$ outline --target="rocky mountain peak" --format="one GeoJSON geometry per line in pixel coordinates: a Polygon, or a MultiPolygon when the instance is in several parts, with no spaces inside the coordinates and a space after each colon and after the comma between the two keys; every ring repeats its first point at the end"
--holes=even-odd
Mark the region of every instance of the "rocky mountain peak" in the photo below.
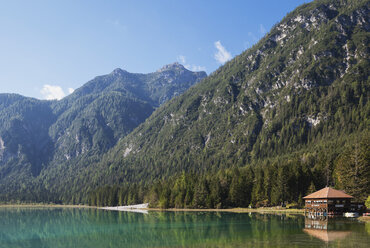
{"type": "Polygon", "coordinates": [[[187,70],[184,66],[177,62],[174,62],[174,63],[163,66],[161,69],[157,70],[157,72],[162,72],[170,70],[187,70]]]}
{"type": "Polygon", "coordinates": [[[113,70],[111,74],[116,75],[121,75],[125,73],[127,73],[127,71],[120,68],[117,68],[113,70]]]}

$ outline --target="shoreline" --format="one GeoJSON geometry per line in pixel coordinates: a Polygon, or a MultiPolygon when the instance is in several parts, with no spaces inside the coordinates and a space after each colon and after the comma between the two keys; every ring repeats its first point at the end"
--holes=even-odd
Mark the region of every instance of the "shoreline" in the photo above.
{"type": "Polygon", "coordinates": [[[160,212],[162,211],[165,212],[216,212],[220,212],[241,213],[283,213],[296,214],[300,214],[304,215],[304,209],[283,209],[263,208],[252,209],[246,208],[240,208],[220,209],[183,209],[171,208],[167,209],[155,208],[149,208],[145,210],[160,212]]]}
{"type": "Polygon", "coordinates": [[[370,223],[370,216],[361,216],[357,218],[359,221],[367,223],[370,223]]]}
{"type": "MultiPolygon", "coordinates": [[[[140,208],[140,210],[152,211],[157,212],[219,212],[242,213],[281,213],[300,214],[304,215],[304,209],[287,209],[265,208],[259,208],[255,209],[245,208],[241,208],[219,209],[195,209],[173,208],[164,209],[160,208],[140,208]]],[[[85,205],[73,205],[51,204],[0,204],[0,209],[5,208],[70,208],[93,209],[100,209],[104,210],[104,207],[91,206],[85,205]]]]}

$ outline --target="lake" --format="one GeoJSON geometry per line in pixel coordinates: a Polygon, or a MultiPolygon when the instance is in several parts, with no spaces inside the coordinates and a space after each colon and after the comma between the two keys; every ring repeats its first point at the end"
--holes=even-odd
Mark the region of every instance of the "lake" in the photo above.
{"type": "Polygon", "coordinates": [[[64,247],[110,247],[114,248],[121,247],[357,247],[370,247],[370,223],[361,223],[356,220],[340,219],[318,220],[309,220],[300,215],[276,214],[208,212],[149,212],[149,214],[111,211],[92,209],[51,208],[0,208],[0,247],[4,248],[11,247],[21,247],[34,248],[51,247],[55,248],[64,247]]]}

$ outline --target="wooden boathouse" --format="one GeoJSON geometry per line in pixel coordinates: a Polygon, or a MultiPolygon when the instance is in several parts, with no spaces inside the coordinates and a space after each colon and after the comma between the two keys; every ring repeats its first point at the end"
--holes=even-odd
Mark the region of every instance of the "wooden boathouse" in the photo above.
{"type": "Polygon", "coordinates": [[[311,216],[313,217],[317,216],[338,215],[344,215],[342,214],[351,210],[351,200],[353,197],[347,194],[342,191],[338,190],[328,187],[327,187],[308,195],[302,198],[305,200],[305,215],[311,216]]]}

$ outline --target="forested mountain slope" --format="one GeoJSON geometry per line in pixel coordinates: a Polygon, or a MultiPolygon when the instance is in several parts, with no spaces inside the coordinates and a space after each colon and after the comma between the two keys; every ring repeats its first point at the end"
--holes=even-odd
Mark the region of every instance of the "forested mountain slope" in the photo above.
{"type": "Polygon", "coordinates": [[[173,97],[178,95],[206,76],[205,72],[191,72],[178,63],[174,63],[166,66],[155,72],[146,74],[130,73],[121,69],[117,69],[107,75],[97,77],[89,82],[69,96],[57,102],[53,106],[54,112],[59,116],[58,120],[51,126],[50,131],[51,137],[56,141],[57,155],[61,160],[72,158],[92,150],[100,155],[111,147],[121,138],[125,136],[146,119],[160,105],[173,97]]]}
{"type": "MultiPolygon", "coordinates": [[[[135,105],[136,119],[142,118],[166,99],[180,92],[162,83],[146,85],[136,84],[144,76],[129,74],[120,70],[87,84],[85,91],[78,91],[64,100],[33,109],[55,119],[46,129],[54,151],[48,163],[31,176],[32,165],[16,143],[14,152],[7,153],[7,142],[0,142],[0,150],[7,162],[0,166],[0,196],[2,200],[18,199],[36,201],[74,203],[89,202],[94,205],[137,203],[146,200],[154,206],[169,207],[221,207],[257,205],[275,205],[285,201],[298,201],[306,193],[326,185],[343,188],[360,200],[370,193],[369,149],[370,141],[369,64],[370,1],[318,0],[301,6],[289,14],[255,45],[230,61],[184,93],[161,105],[141,124],[131,132],[137,122],[122,105],[135,105]],[[122,78],[129,81],[129,86],[118,83],[122,78]],[[107,93],[94,95],[106,88],[107,93]],[[160,84],[166,91],[157,90],[160,84]],[[25,175],[21,183],[18,175],[25,175]],[[25,173],[23,169],[28,167],[30,171],[25,173]]],[[[176,64],[157,71],[154,75],[161,75],[170,67],[180,67],[176,64]]],[[[8,106],[13,99],[0,103],[8,106]]],[[[0,133],[3,141],[10,136],[0,133]]],[[[35,153],[45,150],[36,148],[35,153]]]]}
{"type": "MultiPolygon", "coordinates": [[[[125,136],[146,119],[155,109],[168,100],[180,94],[206,76],[206,72],[191,72],[178,63],[167,65],[155,72],[146,74],[130,73],[121,69],[116,69],[110,74],[97,77],[87,83],[70,95],[59,101],[43,101],[12,94],[0,94],[0,196],[6,199],[26,199],[37,200],[46,190],[40,176],[44,171],[57,167],[62,175],[69,170],[69,164],[77,164],[80,160],[84,161],[91,157],[98,157],[115,145],[117,141],[125,136]]],[[[60,174],[56,174],[52,177],[60,177],[60,174]]]]}
{"type": "MultiPolygon", "coordinates": [[[[260,166],[264,164],[277,186],[283,185],[288,192],[288,185],[295,185],[288,199],[297,200],[298,196],[306,193],[310,184],[323,187],[327,184],[338,186],[346,181],[335,167],[346,144],[351,144],[369,136],[370,115],[369,92],[369,48],[370,28],[369,1],[354,1],[318,0],[301,6],[289,14],[255,45],[220,68],[200,83],[183,94],[160,107],[146,121],[120,142],[92,170],[84,171],[79,185],[71,183],[77,192],[89,192],[92,187],[135,182],[145,185],[158,179],[165,179],[162,184],[168,184],[165,191],[158,190],[170,199],[172,187],[177,185],[171,177],[180,175],[182,171],[198,174],[207,173],[217,173],[220,169],[250,165],[260,166]],[[292,184],[279,183],[277,178],[287,176],[288,171],[295,176],[292,184]]],[[[259,178],[257,169],[249,178],[253,182],[243,179],[252,185],[258,185],[255,202],[265,199],[263,194],[270,194],[271,187],[263,189],[263,170],[259,178]]],[[[362,184],[363,195],[369,192],[369,159],[366,151],[361,162],[365,172],[357,176],[368,180],[362,184]]],[[[283,199],[276,196],[275,204],[283,199]]],[[[202,187],[213,189],[215,185],[210,185],[202,187]]],[[[363,143],[365,148],[369,145],[366,139],[363,143]]]]}

